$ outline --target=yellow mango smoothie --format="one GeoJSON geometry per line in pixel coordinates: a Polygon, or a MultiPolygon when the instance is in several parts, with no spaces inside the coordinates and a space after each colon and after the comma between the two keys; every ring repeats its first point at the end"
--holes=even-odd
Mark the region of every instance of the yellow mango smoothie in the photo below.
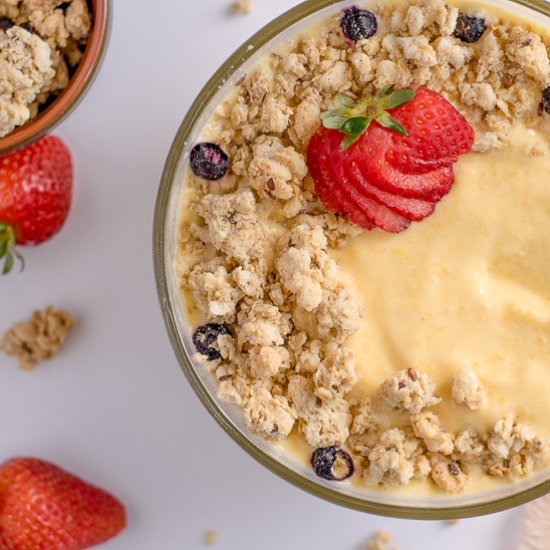
{"type": "Polygon", "coordinates": [[[550,39],[540,24],[472,3],[437,0],[406,0],[350,5],[274,48],[242,77],[216,109],[191,150],[180,207],[176,266],[196,352],[193,359],[215,377],[218,399],[240,408],[247,429],[296,457],[325,481],[412,495],[474,494],[519,480],[550,466],[550,159],[550,39]]]}

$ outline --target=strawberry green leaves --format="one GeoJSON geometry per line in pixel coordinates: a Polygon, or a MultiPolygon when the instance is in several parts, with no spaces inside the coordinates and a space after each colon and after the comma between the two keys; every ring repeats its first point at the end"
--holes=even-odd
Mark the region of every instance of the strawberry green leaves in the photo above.
{"type": "Polygon", "coordinates": [[[341,146],[342,150],[346,150],[354,144],[368,128],[372,121],[376,120],[380,125],[402,135],[407,135],[404,127],[390,115],[387,111],[398,107],[414,99],[415,92],[411,89],[395,90],[394,85],[389,88],[382,90],[374,97],[367,97],[356,101],[350,97],[340,93],[335,99],[335,108],[321,114],[322,123],[325,128],[338,130],[345,134],[341,146]]]}
{"type": "Polygon", "coordinates": [[[404,136],[408,135],[404,127],[397,120],[392,117],[387,113],[383,113],[376,118],[378,123],[382,126],[386,128],[394,131],[404,136]]]}
{"type": "Polygon", "coordinates": [[[12,270],[17,259],[20,263],[21,267],[21,272],[24,268],[24,258],[15,247],[16,241],[14,232],[12,227],[0,221],[0,264],[3,260],[3,267],[1,271],[2,275],[8,275],[12,270]]]}

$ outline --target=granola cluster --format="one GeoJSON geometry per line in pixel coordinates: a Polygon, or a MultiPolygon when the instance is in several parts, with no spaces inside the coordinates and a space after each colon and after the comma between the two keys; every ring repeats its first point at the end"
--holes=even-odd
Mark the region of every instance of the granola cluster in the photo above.
{"type": "Polygon", "coordinates": [[[389,546],[392,541],[392,537],[388,532],[384,531],[380,531],[373,536],[367,543],[366,550],[398,550],[393,546],[389,546]]]}
{"type": "MultiPolygon", "coordinates": [[[[201,138],[218,143],[232,160],[228,175],[213,183],[188,174],[184,202],[189,215],[182,220],[178,236],[177,272],[183,288],[209,323],[223,324],[228,330],[216,339],[220,358],[210,362],[196,354],[218,380],[218,398],[242,408],[245,423],[253,433],[282,442],[296,426],[310,446],[347,445],[361,464],[364,478],[368,485],[398,485],[429,476],[445,491],[461,492],[468,478],[468,464],[480,463],[489,474],[514,480],[546,460],[547,445],[512,417],[500,421],[488,435],[468,430],[455,434],[446,432],[434,412],[425,410],[440,403],[434,383],[424,374],[409,369],[388,377],[377,394],[358,403],[349,395],[357,380],[352,352],[345,343],[360,327],[362,312],[350,292],[339,280],[338,267],[329,251],[343,247],[362,231],[344,218],[326,211],[315,194],[306,163],[307,144],[320,126],[320,113],[334,107],[334,96],[340,92],[357,98],[390,86],[425,85],[445,95],[471,122],[477,133],[476,150],[483,151],[503,145],[515,118],[533,127],[550,124],[548,115],[539,113],[542,91],[550,82],[546,39],[513,24],[487,16],[487,29],[478,44],[464,43],[454,36],[459,11],[440,0],[419,0],[415,2],[382,3],[376,10],[379,33],[353,45],[341,32],[338,17],[331,18],[319,32],[295,38],[239,80],[233,93],[218,107],[201,138]],[[405,426],[386,425],[379,408],[403,415],[405,426]]],[[[452,393],[456,403],[475,411],[485,406],[487,398],[474,370],[466,367],[455,376],[452,393]]]]}
{"type": "Polygon", "coordinates": [[[232,12],[238,14],[248,14],[252,13],[253,9],[253,0],[235,0],[231,6],[232,12]]]}
{"type": "MultiPolygon", "coordinates": [[[[367,485],[395,486],[408,484],[412,479],[423,479],[430,476],[437,486],[447,492],[458,493],[463,491],[468,480],[468,469],[473,465],[480,465],[487,474],[506,479],[511,482],[550,462],[550,444],[536,436],[526,424],[518,422],[511,413],[499,421],[486,433],[480,433],[470,427],[458,433],[446,432],[437,414],[425,409],[441,401],[432,394],[435,387],[424,374],[409,368],[387,378],[378,391],[374,405],[371,399],[365,399],[354,409],[351,433],[348,443],[363,471],[363,479],[367,485]],[[385,410],[396,410],[395,403],[400,403],[399,410],[406,424],[402,427],[389,426],[384,416],[385,410]],[[417,401],[413,402],[407,399],[412,384],[417,384],[417,401]]],[[[487,404],[487,398],[474,370],[469,368],[469,376],[476,381],[469,406],[462,398],[464,394],[453,396],[455,403],[477,411],[478,399],[487,404]]],[[[459,370],[453,379],[453,387],[462,384],[465,368],[459,370]]]]}
{"type": "Polygon", "coordinates": [[[38,114],[39,109],[53,99],[67,87],[71,75],[81,60],[91,26],[91,15],[86,0],[0,0],[0,137],[5,136],[38,114]]]}
{"type": "Polygon", "coordinates": [[[0,344],[0,350],[9,356],[17,358],[19,368],[25,370],[32,370],[41,362],[52,358],[59,352],[75,323],[74,318],[68,313],[62,310],[56,311],[48,307],[43,310],[36,310],[29,320],[14,325],[4,336],[0,344]]]}

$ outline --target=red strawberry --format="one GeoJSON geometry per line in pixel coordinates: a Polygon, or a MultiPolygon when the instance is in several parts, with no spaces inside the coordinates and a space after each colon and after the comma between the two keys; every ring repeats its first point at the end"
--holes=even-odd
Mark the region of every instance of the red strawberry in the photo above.
{"type": "Polygon", "coordinates": [[[392,132],[381,127],[377,123],[373,123],[352,149],[360,149],[354,152],[358,162],[359,169],[372,184],[384,190],[405,197],[411,197],[437,202],[450,191],[454,178],[453,164],[448,164],[424,174],[406,173],[394,166],[390,160],[389,153],[394,145],[392,132]],[[381,143],[372,153],[371,145],[381,143]],[[365,158],[370,158],[372,162],[365,162],[365,158]]]}
{"type": "MultiPolygon", "coordinates": [[[[390,146],[391,134],[374,122],[368,130],[368,138],[364,134],[356,144],[347,151],[350,161],[346,164],[346,169],[352,181],[362,189],[364,193],[412,220],[420,220],[433,213],[438,196],[434,189],[430,188],[429,196],[424,196],[413,187],[412,197],[408,197],[411,185],[407,185],[408,179],[402,176],[401,178],[394,177],[386,179],[386,174],[389,170],[396,172],[386,162],[384,153],[390,146]],[[371,163],[365,163],[365,157],[377,159],[371,163]],[[399,188],[400,183],[405,184],[399,188]]],[[[449,191],[452,181],[452,176],[445,191],[449,191]]]]}
{"type": "Polygon", "coordinates": [[[318,166],[323,176],[323,186],[328,189],[329,196],[328,201],[329,205],[334,205],[334,201],[343,208],[343,213],[348,214],[352,221],[365,228],[379,227],[389,232],[399,232],[410,225],[410,221],[406,219],[383,204],[371,199],[363,193],[350,182],[344,169],[350,163],[349,156],[349,151],[341,151],[339,146],[342,138],[340,133],[332,130],[323,129],[312,138],[313,145],[310,144],[309,154],[317,156],[318,163],[308,159],[308,164],[318,166]],[[365,218],[369,222],[365,224],[360,220],[365,218]]]}
{"type": "MultiPolygon", "coordinates": [[[[322,162],[318,163],[312,163],[310,169],[316,185],[316,191],[319,197],[328,209],[341,212],[348,215],[353,222],[366,229],[373,229],[375,226],[373,222],[347,195],[340,186],[333,187],[334,178],[328,167],[327,163],[322,162]]],[[[321,153],[320,149],[324,144],[320,134],[318,134],[312,138],[309,146],[308,153],[317,159],[322,159],[325,152],[321,153]]]]}
{"type": "Polygon", "coordinates": [[[0,466],[0,549],[5,550],[81,550],[100,544],[117,535],[125,526],[125,511],[123,505],[108,493],[89,484],[48,462],[31,458],[12,459],[0,466]]]}
{"type": "Polygon", "coordinates": [[[4,259],[4,273],[10,272],[15,258],[21,256],[15,251],[14,244],[33,245],[39,244],[53,237],[62,227],[67,217],[70,207],[72,195],[73,170],[70,152],[59,138],[52,136],[46,136],[23,148],[2,156],[0,162],[0,260],[4,259]]]}
{"type": "Polygon", "coordinates": [[[455,163],[460,155],[467,153],[471,150],[475,139],[475,132],[463,116],[441,95],[427,88],[418,88],[412,101],[388,112],[405,128],[407,133],[405,137],[393,134],[393,146],[388,152],[388,156],[393,164],[402,171],[408,173],[423,173],[455,163]]]}
{"type": "Polygon", "coordinates": [[[420,221],[433,213],[437,203],[435,202],[415,198],[405,197],[389,192],[370,184],[365,178],[356,162],[352,160],[352,164],[348,166],[346,171],[354,186],[358,187],[363,193],[412,221],[420,221]]]}
{"type": "Polygon", "coordinates": [[[345,96],[337,96],[335,109],[322,115],[323,127],[311,140],[308,150],[308,164],[318,195],[328,209],[348,215],[352,221],[369,230],[373,225],[389,232],[397,232],[407,228],[410,222],[423,219],[433,213],[437,202],[450,191],[454,178],[453,164],[460,155],[470,150],[473,143],[474,132],[463,117],[442,97],[429,90],[419,90],[416,96],[412,90],[400,90],[395,92],[390,88],[379,93],[376,97],[357,101],[345,96]],[[411,130],[410,136],[400,119],[400,115],[411,130]],[[436,116],[441,116],[448,128],[443,128],[436,116]],[[416,111],[425,109],[426,113],[416,111]]]}

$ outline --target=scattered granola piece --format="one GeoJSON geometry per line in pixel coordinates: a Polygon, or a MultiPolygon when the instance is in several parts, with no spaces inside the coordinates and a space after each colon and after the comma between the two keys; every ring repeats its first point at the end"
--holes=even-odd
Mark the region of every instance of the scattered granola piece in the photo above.
{"type": "Polygon", "coordinates": [[[212,546],[216,544],[217,538],[218,535],[216,531],[212,530],[207,530],[204,535],[204,541],[205,545],[210,546],[212,546]]]}
{"type": "Polygon", "coordinates": [[[40,362],[55,357],[59,352],[68,334],[75,324],[75,320],[68,312],[61,310],[55,311],[50,306],[42,310],[34,311],[32,317],[27,321],[16,324],[5,334],[0,345],[0,349],[9,356],[17,358],[19,368],[28,371],[33,370],[40,362]]]}
{"type": "Polygon", "coordinates": [[[366,550],[397,550],[397,548],[393,546],[389,546],[392,540],[391,535],[385,531],[381,531],[376,533],[367,544],[366,550]]]}
{"type": "Polygon", "coordinates": [[[430,461],[432,468],[431,475],[436,485],[445,491],[455,494],[461,493],[464,489],[468,480],[468,476],[463,472],[459,464],[455,461],[443,455],[435,453],[431,456],[430,461]]]}
{"type": "Polygon", "coordinates": [[[253,9],[253,0],[235,0],[231,7],[232,12],[238,14],[248,14],[252,13],[253,9]]]}
{"type": "Polygon", "coordinates": [[[472,410],[479,410],[487,405],[487,398],[484,390],[474,369],[467,366],[462,366],[454,378],[452,388],[452,397],[457,404],[466,406],[472,410]]]}
{"type": "Polygon", "coordinates": [[[401,371],[387,378],[380,389],[379,393],[381,398],[389,408],[412,414],[418,414],[425,408],[438,404],[442,399],[434,397],[435,385],[425,373],[420,373],[411,368],[410,369],[401,371]]]}

